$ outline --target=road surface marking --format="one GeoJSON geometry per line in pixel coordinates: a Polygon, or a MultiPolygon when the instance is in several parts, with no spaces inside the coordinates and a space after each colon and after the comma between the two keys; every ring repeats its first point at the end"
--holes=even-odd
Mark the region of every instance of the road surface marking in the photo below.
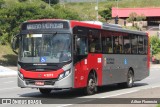
{"type": "Polygon", "coordinates": [[[18,78],[16,77],[0,77],[0,80],[13,78],[18,78]]]}
{"type": "Polygon", "coordinates": [[[102,98],[106,98],[113,97],[121,95],[127,94],[139,91],[140,90],[131,90],[133,91],[119,93],[118,94],[103,96],[105,97],[99,97],[102,98]]]}
{"type": "Polygon", "coordinates": [[[15,81],[8,81],[6,82],[2,82],[5,84],[12,83],[13,82],[17,82],[15,81]]]}
{"type": "Polygon", "coordinates": [[[13,87],[11,88],[4,88],[0,89],[0,91],[3,90],[8,90],[18,88],[20,87],[13,87]]]}
{"type": "MultiPolygon", "coordinates": [[[[109,95],[101,97],[99,98],[106,98],[113,97],[121,95],[133,93],[139,91],[146,89],[150,89],[160,87],[159,85],[154,85],[156,86],[152,86],[144,87],[139,89],[133,90],[126,92],[119,93],[117,94],[109,95]]],[[[84,103],[89,101],[93,101],[95,99],[90,99],[92,100],[87,100],[76,103],[79,104],[84,103]]],[[[65,104],[67,105],[56,106],[59,107],[64,107],[74,105],[76,104],[65,104]]]]}

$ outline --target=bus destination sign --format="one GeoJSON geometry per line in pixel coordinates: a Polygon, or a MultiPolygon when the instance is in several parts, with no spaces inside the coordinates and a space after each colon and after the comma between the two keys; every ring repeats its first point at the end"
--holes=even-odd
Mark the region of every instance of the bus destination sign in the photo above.
{"type": "Polygon", "coordinates": [[[49,29],[47,30],[52,29],[65,29],[69,28],[68,25],[68,23],[66,22],[40,22],[38,23],[24,23],[22,26],[22,30],[46,30],[49,29]]]}

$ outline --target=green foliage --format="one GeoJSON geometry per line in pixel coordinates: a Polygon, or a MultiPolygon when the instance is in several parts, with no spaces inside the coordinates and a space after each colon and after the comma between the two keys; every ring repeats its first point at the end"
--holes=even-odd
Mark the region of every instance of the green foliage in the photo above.
{"type": "Polygon", "coordinates": [[[106,6],[108,7],[103,10],[98,12],[100,13],[98,14],[102,15],[100,16],[107,20],[111,19],[112,18],[111,13],[111,7],[112,9],[111,4],[110,6],[106,6]]]}
{"type": "Polygon", "coordinates": [[[140,14],[142,15],[138,15],[136,18],[136,21],[142,21],[146,19],[146,16],[144,14],[140,14]]]}
{"type": "Polygon", "coordinates": [[[158,104],[157,107],[160,107],[160,104],[158,104]]]}
{"type": "Polygon", "coordinates": [[[127,17],[127,21],[130,22],[138,21],[142,21],[146,19],[146,16],[144,14],[138,15],[137,13],[133,12],[131,13],[130,14],[128,19],[127,17]]]}
{"type": "Polygon", "coordinates": [[[50,4],[55,4],[59,3],[59,0],[45,0],[41,0],[49,4],[49,1],[50,1],[50,4]]]}
{"type": "Polygon", "coordinates": [[[20,2],[24,2],[28,0],[26,0],[17,0],[20,2]]]}
{"type": "Polygon", "coordinates": [[[160,60],[160,51],[159,53],[155,54],[155,59],[160,60]]]}
{"type": "Polygon", "coordinates": [[[5,3],[4,0],[0,0],[0,8],[2,8],[5,3]]]}
{"type": "Polygon", "coordinates": [[[9,2],[11,0],[5,0],[5,2],[0,2],[0,6],[1,4],[5,5],[0,9],[0,37],[0,44],[6,44],[6,42],[9,42],[10,44],[11,38],[12,36],[17,34],[18,32],[19,34],[19,27],[21,23],[27,20],[34,19],[39,19],[54,18],[67,19],[80,20],[80,18],[77,13],[74,12],[68,9],[65,9],[65,8],[58,5],[54,5],[53,7],[49,7],[48,4],[47,4],[43,2],[42,1],[37,3],[38,0],[32,0],[32,2],[29,1],[31,0],[20,0],[22,1],[26,1],[24,2],[13,1],[9,2]]]}
{"type": "Polygon", "coordinates": [[[152,54],[155,55],[159,53],[160,53],[160,39],[156,36],[151,36],[150,39],[150,43],[152,46],[152,54]]]}

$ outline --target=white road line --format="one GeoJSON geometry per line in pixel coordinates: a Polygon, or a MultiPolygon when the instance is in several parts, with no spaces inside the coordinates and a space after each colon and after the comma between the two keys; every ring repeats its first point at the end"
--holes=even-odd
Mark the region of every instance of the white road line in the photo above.
{"type": "Polygon", "coordinates": [[[7,79],[18,78],[16,77],[1,77],[0,80],[7,79]]]}
{"type": "MultiPolygon", "coordinates": [[[[117,94],[109,95],[101,97],[99,98],[106,98],[113,97],[121,95],[133,93],[139,91],[143,90],[144,89],[150,89],[160,87],[159,85],[155,85],[155,86],[146,87],[141,89],[142,88],[134,90],[126,92],[119,93],[117,94]]],[[[66,105],[56,106],[59,107],[64,107],[74,105],[76,104],[65,104],[66,105]]],[[[86,101],[78,102],[77,104],[84,103],[89,101],[93,101],[91,100],[84,100],[86,101]]]]}
{"type": "Polygon", "coordinates": [[[13,82],[17,82],[15,81],[8,81],[6,82],[2,82],[5,84],[12,83],[13,82]]]}
{"type": "Polygon", "coordinates": [[[134,90],[126,92],[125,92],[112,95],[109,95],[101,97],[99,98],[106,98],[113,97],[121,95],[127,94],[139,91],[140,90],[134,90]]]}
{"type": "Polygon", "coordinates": [[[66,105],[56,106],[59,107],[64,107],[73,105],[75,104],[64,104],[66,105]]]}
{"type": "Polygon", "coordinates": [[[4,88],[0,89],[0,91],[7,90],[9,90],[18,88],[20,87],[13,87],[9,88],[4,88]]]}
{"type": "MultiPolygon", "coordinates": [[[[113,95],[103,96],[105,97],[99,97],[101,98],[105,98],[117,96],[125,94],[134,93],[132,92],[137,92],[139,90],[132,90],[134,91],[124,92],[126,93],[121,93],[113,95]]],[[[78,104],[83,103],[91,101],[94,101],[94,99],[90,99],[92,100],[87,100],[76,103],[78,104]]],[[[59,107],[64,107],[73,105],[75,104],[65,104],[67,105],[56,106],[59,107]]]]}

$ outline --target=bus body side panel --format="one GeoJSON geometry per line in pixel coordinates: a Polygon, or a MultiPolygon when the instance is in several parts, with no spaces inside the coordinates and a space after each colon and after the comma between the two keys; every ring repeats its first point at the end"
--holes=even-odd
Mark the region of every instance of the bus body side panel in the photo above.
{"type": "Polygon", "coordinates": [[[74,80],[74,88],[80,88],[85,87],[87,86],[88,76],[91,70],[97,71],[96,72],[98,80],[98,86],[102,85],[102,55],[100,54],[88,54],[87,58],[83,59],[79,62],[75,64],[75,70],[73,71],[75,71],[74,75],[75,73],[74,80]]]}
{"type": "Polygon", "coordinates": [[[102,81],[103,85],[106,85],[116,83],[126,82],[127,80],[127,73],[130,67],[131,68],[132,68],[134,72],[135,81],[141,80],[147,77],[149,72],[148,66],[147,65],[148,63],[147,59],[147,55],[119,55],[109,54],[105,54],[107,55],[103,55],[103,74],[102,79],[103,77],[102,81]]]}

